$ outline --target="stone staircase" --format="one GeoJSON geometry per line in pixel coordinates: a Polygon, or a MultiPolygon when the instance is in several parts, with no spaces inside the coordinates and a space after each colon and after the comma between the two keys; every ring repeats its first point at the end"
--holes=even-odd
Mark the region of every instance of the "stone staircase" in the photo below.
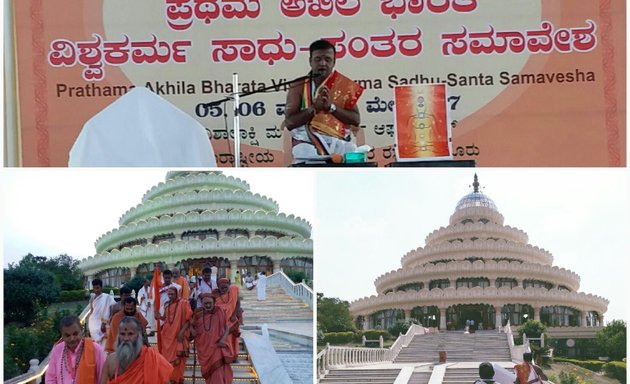
{"type": "Polygon", "coordinates": [[[256,289],[252,290],[241,288],[240,293],[244,322],[247,325],[251,325],[287,321],[313,321],[313,311],[309,306],[300,300],[294,298],[289,295],[280,287],[267,287],[266,301],[258,301],[256,289]]]}
{"type": "Polygon", "coordinates": [[[428,384],[429,381],[431,376],[432,372],[428,372],[425,371],[421,372],[414,372],[410,378],[408,382],[408,384],[428,384]]]}
{"type": "Polygon", "coordinates": [[[336,384],[359,383],[382,384],[393,384],[401,369],[331,369],[325,377],[319,380],[319,384],[336,384]]]}
{"type": "MultiPolygon", "coordinates": [[[[232,368],[234,376],[233,383],[255,384],[259,384],[258,378],[246,348],[241,339],[240,342],[238,359],[236,363],[232,363],[232,368]]],[[[184,374],[184,384],[190,384],[194,383],[203,384],[205,381],[201,375],[201,371],[199,363],[196,359],[193,343],[191,343],[189,356],[187,360],[186,368],[184,374]]],[[[157,348],[157,339],[155,336],[149,338],[149,342],[153,347],[157,348]]]]}
{"type": "Polygon", "coordinates": [[[484,361],[511,361],[511,357],[506,335],[495,331],[479,331],[469,334],[464,334],[463,331],[449,331],[444,333],[415,336],[407,347],[403,348],[394,361],[396,363],[411,363],[430,362],[439,363],[438,346],[439,343],[444,343],[447,354],[447,362],[484,361]]]}

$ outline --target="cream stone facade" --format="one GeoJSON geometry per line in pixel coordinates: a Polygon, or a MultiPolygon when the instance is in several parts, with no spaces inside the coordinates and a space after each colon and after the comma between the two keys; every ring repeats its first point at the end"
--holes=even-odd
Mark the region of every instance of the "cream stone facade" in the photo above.
{"type": "Polygon", "coordinates": [[[357,325],[365,329],[387,328],[399,321],[415,318],[423,325],[443,329],[459,329],[464,327],[467,320],[474,320],[477,326],[484,329],[493,329],[506,324],[518,325],[529,319],[538,319],[550,327],[601,327],[609,301],[599,296],[579,292],[580,278],[575,272],[553,265],[553,257],[550,252],[528,243],[528,236],[524,231],[505,225],[503,216],[489,197],[479,191],[479,183],[475,174],[473,192],[465,196],[458,202],[446,228],[439,228],[426,237],[426,246],[411,251],[402,257],[402,267],[378,277],[375,282],[377,295],[356,300],[350,304],[350,309],[357,321],[357,325]]]}
{"type": "Polygon", "coordinates": [[[310,224],[303,219],[279,212],[278,204],[271,199],[251,192],[246,182],[217,171],[194,172],[190,171],[169,171],[165,181],[151,188],[143,197],[141,203],[125,212],[119,220],[120,226],[101,236],[95,243],[96,255],[82,261],[79,266],[88,278],[87,284],[96,277],[102,278],[104,285],[118,286],[139,274],[151,274],[156,263],[163,269],[176,267],[192,276],[200,273],[204,266],[216,265],[219,276],[228,276],[234,281],[237,271],[242,274],[264,270],[269,273],[293,270],[303,271],[308,278],[312,278],[312,261],[313,247],[310,224]]]}

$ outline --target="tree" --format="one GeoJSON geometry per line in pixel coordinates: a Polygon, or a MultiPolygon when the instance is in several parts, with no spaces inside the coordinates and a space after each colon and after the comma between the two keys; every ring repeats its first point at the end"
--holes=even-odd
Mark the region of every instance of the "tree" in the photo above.
{"type": "Polygon", "coordinates": [[[59,297],[60,289],[55,283],[53,274],[48,271],[35,268],[29,265],[15,267],[10,264],[9,269],[4,269],[4,287],[5,293],[4,298],[5,322],[18,321],[27,324],[31,322],[35,316],[39,306],[44,306],[54,301],[59,297]]]}
{"type": "Polygon", "coordinates": [[[418,325],[419,321],[415,318],[411,318],[411,319],[404,321],[399,321],[388,329],[388,332],[395,338],[397,338],[402,332],[402,334],[406,334],[406,333],[413,323],[414,324],[418,325]]]}
{"type": "Polygon", "coordinates": [[[626,355],[626,323],[621,320],[614,320],[597,333],[597,343],[603,353],[604,353],[613,360],[622,360],[626,355]]]}
{"type": "Polygon", "coordinates": [[[83,275],[78,266],[80,262],[65,254],[50,258],[42,256],[35,256],[30,253],[23,257],[17,265],[19,267],[28,267],[40,269],[48,271],[52,273],[55,279],[55,283],[59,286],[61,290],[77,290],[83,288],[83,275]]]}
{"type": "Polygon", "coordinates": [[[317,316],[318,326],[323,333],[332,332],[337,332],[354,331],[352,316],[349,310],[349,302],[336,298],[325,298],[322,293],[318,293],[317,302],[317,316]]]}
{"type": "Polygon", "coordinates": [[[519,326],[517,330],[521,338],[525,334],[529,338],[540,338],[544,333],[545,347],[541,349],[540,345],[530,344],[535,361],[540,361],[541,357],[547,353],[552,341],[549,337],[547,333],[547,328],[542,322],[535,320],[528,320],[520,326],[519,326]]]}

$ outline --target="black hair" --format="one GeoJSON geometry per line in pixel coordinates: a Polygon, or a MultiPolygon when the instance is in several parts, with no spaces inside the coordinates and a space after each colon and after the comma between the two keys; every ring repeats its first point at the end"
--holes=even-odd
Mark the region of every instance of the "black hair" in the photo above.
{"type": "Polygon", "coordinates": [[[137,302],[135,298],[131,297],[127,297],[124,301],[124,304],[128,304],[133,303],[135,305],[137,305],[137,302]]]}
{"type": "Polygon", "coordinates": [[[321,50],[332,49],[335,54],[336,54],[336,49],[334,45],[328,41],[323,39],[321,39],[314,41],[309,47],[309,58],[312,56],[313,52],[317,50],[321,50]]]}
{"type": "Polygon", "coordinates": [[[523,355],[523,360],[526,362],[532,362],[533,357],[532,353],[528,352],[525,352],[523,355]]]}
{"type": "Polygon", "coordinates": [[[212,271],[213,270],[209,267],[204,267],[202,271],[202,274],[211,273],[212,271]]]}
{"type": "Polygon", "coordinates": [[[60,332],[62,328],[70,327],[71,326],[75,324],[79,324],[79,328],[81,328],[81,324],[80,320],[77,316],[71,315],[70,316],[66,316],[60,319],[59,326],[59,328],[60,332]]]}
{"type": "Polygon", "coordinates": [[[491,363],[489,362],[484,362],[479,365],[479,375],[482,380],[492,380],[495,374],[494,369],[491,363]]]}
{"type": "Polygon", "coordinates": [[[167,269],[163,271],[163,275],[165,276],[167,275],[172,277],[172,273],[171,270],[167,269]]]}
{"type": "Polygon", "coordinates": [[[96,286],[100,286],[102,287],[103,285],[102,280],[98,278],[97,278],[93,280],[92,281],[92,287],[96,286]]]}
{"type": "Polygon", "coordinates": [[[131,294],[132,292],[131,288],[126,285],[124,285],[124,286],[120,288],[119,293],[122,294],[131,294]]]}

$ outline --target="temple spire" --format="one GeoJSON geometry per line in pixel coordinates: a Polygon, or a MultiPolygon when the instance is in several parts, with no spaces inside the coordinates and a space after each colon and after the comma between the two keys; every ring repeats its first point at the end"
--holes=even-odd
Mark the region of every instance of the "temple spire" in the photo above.
{"type": "Polygon", "coordinates": [[[479,184],[477,175],[475,172],[474,176],[474,180],[473,185],[474,191],[475,193],[479,193],[479,188],[480,184],[479,184]]]}

